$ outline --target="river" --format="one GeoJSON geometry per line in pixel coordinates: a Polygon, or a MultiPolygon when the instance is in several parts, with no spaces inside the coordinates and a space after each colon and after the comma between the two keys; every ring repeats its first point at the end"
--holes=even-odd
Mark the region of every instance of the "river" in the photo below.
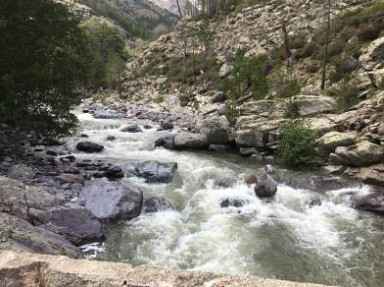
{"type": "MultiPolygon", "coordinates": [[[[83,246],[88,256],[96,259],[125,262],[134,265],[147,265],[164,268],[194,270],[241,275],[251,275],[296,281],[358,287],[384,287],[384,221],[382,217],[356,210],[347,205],[345,198],[353,194],[365,194],[370,192],[368,185],[319,193],[307,190],[296,189],[280,184],[274,200],[268,201],[257,198],[250,187],[244,184],[242,178],[247,172],[263,173],[264,167],[253,160],[241,158],[234,154],[207,152],[178,152],[154,147],[154,140],[170,132],[158,132],[154,128],[135,134],[120,132],[119,128],[129,122],[125,119],[108,120],[94,119],[88,114],[78,114],[80,126],[77,136],[71,137],[68,141],[78,159],[100,159],[123,166],[130,162],[153,160],[178,163],[178,170],[171,184],[146,184],[143,179],[132,177],[122,179],[128,183],[136,185],[142,189],[145,198],[152,196],[164,197],[174,204],[176,210],[167,210],[154,213],[144,213],[137,218],[108,227],[105,243],[83,246]],[[76,153],[74,148],[82,133],[87,133],[89,140],[105,145],[104,152],[95,155],[76,153]],[[243,207],[221,207],[219,203],[228,198],[237,198],[246,203],[243,207]],[[323,204],[310,207],[307,203],[315,196],[319,196],[323,204]],[[116,141],[106,141],[107,136],[116,136],[116,141]],[[229,183],[229,187],[218,185],[217,181],[229,183]]],[[[278,168],[278,173],[294,177],[299,173],[278,168]]]]}

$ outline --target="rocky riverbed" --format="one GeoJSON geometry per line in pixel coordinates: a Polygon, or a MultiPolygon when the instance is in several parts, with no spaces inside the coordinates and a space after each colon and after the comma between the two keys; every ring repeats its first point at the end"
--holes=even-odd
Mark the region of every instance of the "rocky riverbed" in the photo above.
{"type": "MultiPolygon", "coordinates": [[[[367,278],[363,275],[369,261],[380,253],[379,239],[382,234],[382,216],[384,200],[379,186],[367,186],[358,181],[311,171],[297,173],[285,169],[268,167],[271,180],[277,183],[276,195],[267,199],[257,198],[252,187],[243,182],[248,173],[254,173],[259,180],[263,179],[267,162],[260,162],[256,157],[240,158],[230,140],[224,143],[227,135],[221,124],[202,124],[197,117],[186,113],[173,114],[132,106],[105,106],[88,102],[75,111],[80,120],[80,128],[71,137],[49,140],[16,131],[2,135],[5,154],[1,165],[0,192],[0,209],[1,249],[65,255],[75,258],[96,257],[101,259],[184,269],[265,276],[298,281],[351,286],[378,286],[383,274],[379,265],[372,266],[374,277],[367,278]],[[301,263],[305,263],[311,275],[300,272],[301,263]],[[294,261],[298,268],[285,268],[284,264],[290,265],[294,261]],[[320,271],[326,266],[334,266],[332,271],[320,271]],[[290,240],[282,245],[278,238],[290,240]],[[356,211],[354,208],[373,212],[356,211]]],[[[269,185],[265,182],[254,190],[261,196],[269,185]]]]}

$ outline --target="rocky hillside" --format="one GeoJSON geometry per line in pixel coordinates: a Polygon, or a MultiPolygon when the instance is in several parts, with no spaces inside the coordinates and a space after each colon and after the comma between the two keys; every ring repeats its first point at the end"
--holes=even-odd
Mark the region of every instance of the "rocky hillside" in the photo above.
{"type": "Polygon", "coordinates": [[[384,129],[383,116],[384,107],[383,78],[384,71],[383,34],[384,4],[382,0],[371,1],[351,0],[338,1],[331,9],[332,29],[329,41],[325,91],[321,89],[322,64],[324,56],[326,28],[325,21],[325,9],[323,1],[290,1],[270,0],[237,11],[235,6],[230,14],[220,13],[208,21],[208,26],[204,27],[205,21],[190,18],[178,25],[175,31],[149,44],[139,56],[128,63],[123,90],[120,97],[123,102],[149,105],[156,109],[183,109],[198,114],[204,129],[197,125],[195,131],[208,135],[208,144],[235,144],[241,154],[255,157],[261,160],[275,160],[279,149],[281,126],[295,118],[303,121],[315,135],[317,153],[314,164],[322,166],[329,172],[359,177],[368,183],[383,184],[384,129]],[[240,74],[230,72],[242,61],[244,66],[238,67],[240,71],[260,66],[246,75],[247,79],[236,84],[240,74]],[[203,41],[199,35],[205,29],[210,39],[203,41]],[[227,135],[222,139],[217,141],[216,130],[227,135]],[[186,56],[184,60],[184,34],[186,38],[186,56]],[[241,61],[240,48],[246,57],[241,61]],[[240,88],[234,91],[237,84],[240,88]]]}
{"type": "MultiPolygon", "coordinates": [[[[151,2],[152,2],[156,5],[171,12],[176,15],[179,15],[179,13],[177,5],[176,0],[151,0],[151,2]]],[[[181,0],[179,1],[181,10],[184,11],[185,4],[185,0],[181,0]]]]}
{"type": "Polygon", "coordinates": [[[153,35],[157,35],[173,29],[178,20],[177,16],[147,0],[66,0],[62,0],[73,7],[82,16],[94,15],[104,17],[119,27],[126,32],[128,36],[138,36],[142,38],[147,38],[153,35]]]}

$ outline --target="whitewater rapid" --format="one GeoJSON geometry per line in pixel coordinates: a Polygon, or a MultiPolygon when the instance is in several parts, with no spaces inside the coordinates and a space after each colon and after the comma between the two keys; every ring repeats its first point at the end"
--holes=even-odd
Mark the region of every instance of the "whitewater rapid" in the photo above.
{"type": "MultiPolygon", "coordinates": [[[[87,255],[100,259],[127,262],[133,265],[145,264],[153,266],[180,269],[208,271],[231,274],[252,275],[298,281],[320,283],[332,285],[375,287],[384,286],[384,223],[381,217],[355,210],[349,206],[346,199],[354,194],[366,194],[370,192],[369,186],[360,186],[339,190],[320,193],[302,189],[297,189],[281,184],[273,201],[257,198],[250,187],[243,183],[243,176],[251,171],[261,176],[265,167],[251,159],[241,159],[237,155],[202,152],[178,152],[154,147],[155,139],[171,133],[167,131],[157,132],[155,126],[140,133],[122,133],[119,128],[128,124],[129,120],[96,120],[91,115],[80,113],[80,129],[77,135],[67,140],[78,160],[87,159],[101,159],[123,167],[129,163],[150,160],[178,163],[178,170],[171,184],[148,184],[136,177],[124,178],[127,183],[136,185],[142,189],[145,199],[152,196],[163,197],[173,202],[176,208],[142,215],[132,220],[108,227],[105,243],[84,246],[87,255]],[[88,135],[88,140],[102,144],[105,148],[103,152],[95,155],[76,153],[75,146],[83,133],[88,135]],[[221,208],[220,203],[227,198],[240,200],[245,203],[243,207],[221,208]],[[315,197],[320,197],[322,204],[310,207],[308,203],[315,197]],[[228,187],[218,184],[218,181],[228,183],[228,187]],[[108,141],[107,136],[114,136],[116,140],[108,141]]],[[[299,174],[279,168],[278,173],[294,177],[299,174]]]]}

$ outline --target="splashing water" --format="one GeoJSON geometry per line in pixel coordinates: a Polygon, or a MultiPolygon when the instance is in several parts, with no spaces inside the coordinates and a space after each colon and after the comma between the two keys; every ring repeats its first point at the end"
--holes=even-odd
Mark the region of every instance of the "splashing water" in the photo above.
{"type": "MultiPolygon", "coordinates": [[[[105,145],[105,151],[93,156],[81,153],[75,154],[78,159],[103,159],[123,166],[129,162],[152,160],[178,162],[178,170],[172,184],[147,185],[142,179],[132,177],[123,179],[142,188],[145,197],[155,196],[164,197],[173,202],[176,209],[144,214],[135,219],[108,227],[106,240],[102,246],[86,245],[85,254],[101,259],[127,262],[133,265],[144,264],[159,267],[206,271],[242,275],[252,275],[298,281],[347,286],[375,287],[384,286],[384,220],[378,216],[354,210],[346,204],[344,198],[353,194],[367,194],[371,190],[366,186],[319,193],[280,185],[273,201],[257,198],[250,187],[244,184],[242,178],[248,172],[262,173],[263,165],[229,154],[215,154],[171,151],[154,147],[154,141],[170,132],[157,132],[154,128],[135,134],[120,132],[119,127],[129,124],[127,120],[97,120],[86,114],[80,114],[81,130],[79,134],[86,133],[90,140],[105,145]],[[220,203],[226,199],[238,199],[245,204],[241,207],[221,208],[220,203]],[[311,207],[307,203],[315,196],[320,197],[323,204],[311,207]],[[218,179],[230,183],[227,188],[215,183],[218,179]],[[116,136],[116,141],[107,141],[108,136],[116,136]]],[[[80,137],[69,138],[69,147],[73,150],[80,137]]],[[[278,172],[296,176],[293,172],[279,170],[278,172]]]]}

